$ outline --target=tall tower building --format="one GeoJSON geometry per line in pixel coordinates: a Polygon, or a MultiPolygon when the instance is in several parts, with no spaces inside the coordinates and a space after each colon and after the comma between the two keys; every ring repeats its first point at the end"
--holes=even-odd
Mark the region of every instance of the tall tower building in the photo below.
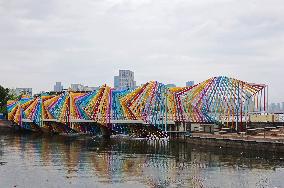
{"type": "Polygon", "coordinates": [[[118,76],[114,76],[114,88],[117,89],[123,90],[124,89],[134,89],[136,87],[136,83],[134,79],[134,72],[129,70],[119,70],[119,74],[118,76]]]}
{"type": "Polygon", "coordinates": [[[63,87],[61,83],[62,82],[56,82],[56,84],[54,86],[54,90],[55,92],[59,92],[63,91],[63,87]]]}

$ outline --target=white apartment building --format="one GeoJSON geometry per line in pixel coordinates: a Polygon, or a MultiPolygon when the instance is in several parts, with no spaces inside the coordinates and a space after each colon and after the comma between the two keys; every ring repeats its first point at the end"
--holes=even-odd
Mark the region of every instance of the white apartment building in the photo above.
{"type": "Polygon", "coordinates": [[[136,88],[136,81],[134,79],[134,72],[129,70],[119,70],[119,74],[118,76],[114,76],[114,88],[117,89],[121,89],[119,90],[126,89],[132,89],[136,88]]]}
{"type": "Polygon", "coordinates": [[[54,86],[54,92],[62,92],[63,91],[63,87],[61,83],[62,82],[56,82],[56,84],[54,86]]]}

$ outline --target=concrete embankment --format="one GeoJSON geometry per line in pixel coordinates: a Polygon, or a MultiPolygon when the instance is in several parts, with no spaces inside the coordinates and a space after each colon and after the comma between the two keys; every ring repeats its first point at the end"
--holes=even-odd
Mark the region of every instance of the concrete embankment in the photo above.
{"type": "Polygon", "coordinates": [[[6,130],[7,128],[7,130],[11,129],[11,127],[12,123],[10,121],[2,119],[0,119],[0,129],[2,130],[6,130]]]}
{"type": "Polygon", "coordinates": [[[12,125],[11,121],[6,120],[4,119],[0,119],[0,126],[3,127],[8,127],[12,125]]]}
{"type": "Polygon", "coordinates": [[[264,151],[279,152],[284,153],[284,143],[283,141],[265,140],[252,139],[240,138],[228,138],[212,137],[208,137],[200,135],[201,136],[197,136],[187,137],[185,141],[190,144],[202,146],[219,147],[226,148],[250,150],[259,151],[264,151]]]}
{"type": "Polygon", "coordinates": [[[11,124],[12,125],[10,121],[4,120],[0,120],[0,131],[3,132],[8,132],[12,130],[11,128],[11,124]]]}

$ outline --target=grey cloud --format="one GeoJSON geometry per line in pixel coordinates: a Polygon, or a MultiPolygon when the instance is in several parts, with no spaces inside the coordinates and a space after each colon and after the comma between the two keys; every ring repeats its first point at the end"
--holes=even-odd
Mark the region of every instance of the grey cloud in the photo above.
{"type": "Polygon", "coordinates": [[[52,0],[48,1],[26,0],[0,0],[0,83],[8,87],[34,87],[36,91],[51,89],[54,81],[62,81],[66,86],[74,82],[90,85],[112,84],[112,79],[118,69],[133,69],[139,84],[151,80],[157,80],[167,83],[176,83],[181,86],[189,80],[201,81],[211,76],[225,75],[253,82],[268,83],[270,87],[272,101],[284,100],[284,87],[281,80],[277,75],[281,75],[284,69],[284,4],[282,0],[174,0],[84,0],[80,1],[70,0],[52,0]]]}

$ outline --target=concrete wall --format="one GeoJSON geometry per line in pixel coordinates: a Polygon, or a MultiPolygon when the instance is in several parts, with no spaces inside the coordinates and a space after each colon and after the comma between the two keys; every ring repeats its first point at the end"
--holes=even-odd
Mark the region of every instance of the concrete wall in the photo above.
{"type": "Polygon", "coordinates": [[[231,148],[235,148],[248,150],[261,151],[266,151],[279,152],[284,153],[284,142],[274,142],[262,141],[234,139],[218,138],[212,138],[192,137],[187,137],[186,140],[187,143],[196,145],[205,146],[218,147],[231,148]]]}
{"type": "Polygon", "coordinates": [[[279,116],[276,114],[261,115],[257,114],[254,114],[250,115],[250,121],[253,122],[278,122],[279,120],[279,116]]]}

